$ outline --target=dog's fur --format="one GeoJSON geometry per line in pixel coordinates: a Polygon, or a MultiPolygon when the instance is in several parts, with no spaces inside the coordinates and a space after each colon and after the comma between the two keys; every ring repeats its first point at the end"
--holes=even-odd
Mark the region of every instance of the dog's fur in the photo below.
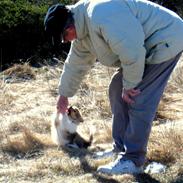
{"type": "Polygon", "coordinates": [[[76,107],[70,107],[67,113],[63,114],[57,112],[52,121],[51,130],[51,134],[53,142],[59,146],[64,147],[62,146],[71,145],[75,145],[75,147],[82,148],[86,148],[91,145],[91,143],[93,138],[91,134],[89,141],[87,141],[80,136],[76,131],[77,130],[77,126],[84,121],[79,111],[76,107]]]}

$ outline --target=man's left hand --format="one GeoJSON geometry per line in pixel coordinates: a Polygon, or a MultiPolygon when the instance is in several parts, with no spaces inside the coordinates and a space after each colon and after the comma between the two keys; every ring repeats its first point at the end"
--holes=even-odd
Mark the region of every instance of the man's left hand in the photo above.
{"type": "Polygon", "coordinates": [[[140,94],[140,90],[138,89],[132,89],[134,88],[126,90],[127,89],[123,88],[122,93],[122,98],[125,102],[129,104],[133,104],[134,102],[135,101],[131,98],[140,94]]]}

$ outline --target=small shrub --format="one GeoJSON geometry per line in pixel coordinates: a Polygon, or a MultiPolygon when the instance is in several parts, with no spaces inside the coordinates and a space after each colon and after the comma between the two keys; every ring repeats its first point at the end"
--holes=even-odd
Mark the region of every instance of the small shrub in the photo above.
{"type": "Polygon", "coordinates": [[[172,126],[168,127],[168,125],[165,127],[157,127],[158,130],[153,131],[153,132],[150,137],[150,141],[148,146],[149,150],[148,153],[148,158],[150,161],[154,161],[161,162],[161,163],[169,165],[175,163],[177,159],[179,159],[183,151],[183,136],[180,129],[172,126]]]}
{"type": "MultiPolygon", "coordinates": [[[[1,29],[0,36],[0,57],[3,68],[0,69],[6,68],[12,63],[21,59],[25,61],[33,57],[34,58],[37,54],[41,59],[46,58],[54,54],[55,50],[52,49],[45,35],[44,26],[44,18],[48,8],[51,4],[60,2],[62,1],[48,0],[45,1],[41,0],[0,0],[0,31],[1,29]]],[[[63,3],[69,4],[69,0],[67,1],[64,0],[63,3]]],[[[66,49],[68,52],[68,46],[66,45],[66,49]]],[[[37,62],[37,60],[33,60],[33,62],[37,62]]],[[[61,50],[65,48],[62,47],[61,50]]],[[[57,54],[62,54],[58,52],[57,54]]]]}
{"type": "Polygon", "coordinates": [[[10,79],[10,78],[13,79],[24,79],[22,80],[36,79],[36,74],[34,70],[30,66],[28,63],[23,63],[25,64],[16,64],[12,67],[11,67],[3,72],[3,73],[6,77],[10,79]]]}
{"type": "Polygon", "coordinates": [[[172,0],[174,1],[170,0],[149,0],[151,1],[159,4],[175,12],[181,16],[182,18],[183,16],[183,1],[181,0],[172,0]]]}
{"type": "Polygon", "coordinates": [[[7,142],[2,145],[2,149],[4,153],[7,153],[15,157],[19,158],[26,157],[30,157],[34,156],[41,151],[44,147],[44,145],[42,141],[38,138],[31,132],[28,129],[24,128],[23,129],[23,133],[19,136],[13,138],[9,137],[6,138],[7,142]]]}

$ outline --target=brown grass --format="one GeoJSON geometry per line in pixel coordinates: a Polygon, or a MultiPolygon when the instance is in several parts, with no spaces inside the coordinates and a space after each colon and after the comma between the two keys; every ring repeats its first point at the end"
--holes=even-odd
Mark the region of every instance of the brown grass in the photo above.
{"type": "Polygon", "coordinates": [[[183,142],[182,127],[180,128],[176,128],[176,125],[170,124],[172,125],[164,126],[158,126],[155,128],[153,128],[153,132],[151,134],[150,140],[148,148],[149,149],[148,154],[148,158],[150,161],[154,161],[163,163],[164,164],[169,164],[167,165],[174,163],[179,159],[180,159],[180,155],[183,154],[183,142]]]}
{"type": "MultiPolygon", "coordinates": [[[[158,116],[161,120],[156,123],[159,125],[153,126],[148,147],[148,163],[151,161],[157,161],[167,165],[167,170],[165,174],[155,175],[144,174],[137,176],[126,175],[116,176],[109,176],[96,173],[97,167],[111,161],[111,158],[97,160],[93,158],[93,152],[111,147],[112,138],[111,133],[111,115],[108,97],[108,86],[114,69],[109,69],[97,63],[91,72],[84,80],[76,95],[70,99],[70,104],[79,107],[84,117],[85,123],[80,126],[78,131],[88,137],[90,132],[95,136],[91,147],[87,150],[58,149],[52,142],[50,136],[50,117],[55,110],[56,100],[58,93],[57,87],[62,65],[55,67],[46,66],[39,69],[30,68],[27,66],[22,65],[14,68],[14,73],[21,73],[16,77],[26,78],[27,73],[33,73],[36,77],[32,76],[30,80],[21,80],[21,82],[13,82],[7,83],[5,79],[0,80],[0,106],[1,104],[0,116],[0,182],[63,182],[68,183],[72,182],[85,183],[100,183],[139,182],[143,183],[160,182],[172,182],[175,180],[182,180],[183,171],[182,167],[183,161],[183,145],[182,124],[181,120],[177,121],[175,120],[181,119],[183,115],[182,88],[182,67],[180,64],[172,77],[166,90],[159,107],[158,116]],[[168,123],[168,119],[175,121],[174,125],[169,125],[173,123],[168,123]],[[162,120],[165,122],[161,125],[162,120]],[[24,67],[28,67],[27,71],[24,67]]],[[[15,77],[11,69],[2,75],[9,75],[15,77]]]]}
{"type": "MultiPolygon", "coordinates": [[[[9,106],[12,105],[14,104],[12,104],[16,97],[15,97],[14,93],[10,90],[9,91],[9,87],[5,84],[3,80],[0,80],[0,104],[2,109],[7,110],[8,110],[9,106]]],[[[1,111],[2,112],[0,109],[0,115],[2,114],[1,111]]]]}
{"type": "Polygon", "coordinates": [[[9,136],[4,140],[7,141],[3,143],[2,148],[3,152],[6,153],[6,152],[12,155],[13,156],[28,156],[33,153],[36,153],[43,149],[45,145],[38,137],[27,129],[25,128],[22,129],[23,132],[19,134],[11,136],[9,136]]]}
{"type": "Polygon", "coordinates": [[[160,118],[163,118],[172,120],[183,119],[183,111],[182,113],[183,105],[183,94],[182,96],[183,90],[183,64],[181,59],[178,64],[173,73],[170,79],[167,87],[160,103],[158,111],[158,114],[160,118]]]}
{"type": "Polygon", "coordinates": [[[11,80],[16,79],[36,79],[36,74],[34,70],[32,68],[28,63],[23,63],[25,64],[15,64],[11,67],[4,71],[3,74],[7,77],[13,79],[11,80]]]}

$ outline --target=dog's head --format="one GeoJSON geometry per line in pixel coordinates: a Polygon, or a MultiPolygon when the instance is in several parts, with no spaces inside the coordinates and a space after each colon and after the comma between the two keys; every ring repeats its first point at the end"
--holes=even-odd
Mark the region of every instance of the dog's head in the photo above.
{"type": "Polygon", "coordinates": [[[84,122],[84,121],[79,111],[76,107],[71,106],[71,107],[68,108],[68,116],[73,123],[78,124],[84,122]]]}

